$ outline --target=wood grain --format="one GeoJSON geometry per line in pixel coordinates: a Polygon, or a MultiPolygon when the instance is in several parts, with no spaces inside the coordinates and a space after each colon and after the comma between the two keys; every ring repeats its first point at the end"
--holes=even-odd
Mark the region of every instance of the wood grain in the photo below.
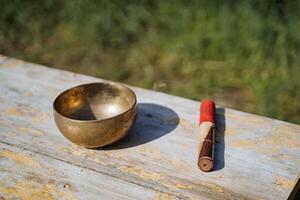
{"type": "Polygon", "coordinates": [[[165,196],[175,199],[177,197],[155,191],[108,176],[100,174],[88,169],[82,168],[35,153],[0,143],[0,196],[9,199],[26,199],[31,200],[42,199],[46,199],[50,200],[55,199],[69,200],[86,199],[114,199],[153,199],[165,196]]]}
{"type": "MultiPolygon", "coordinates": [[[[189,199],[240,199],[286,199],[292,190],[299,176],[300,168],[300,126],[251,114],[241,112],[229,109],[217,108],[216,152],[215,159],[216,171],[208,173],[201,172],[197,167],[197,135],[199,128],[197,123],[198,115],[198,102],[153,91],[132,87],[138,98],[138,116],[136,124],[128,136],[121,142],[105,149],[89,150],[74,145],[67,141],[59,132],[54,123],[52,115],[52,102],[59,93],[68,88],[83,83],[102,81],[100,79],[45,67],[5,57],[0,57],[0,142],[12,148],[23,149],[48,161],[62,163],[57,165],[57,170],[62,170],[62,165],[88,170],[90,174],[86,176],[76,175],[80,180],[88,179],[95,174],[117,180],[121,183],[128,183],[128,189],[133,185],[140,191],[145,190],[149,191],[149,195],[142,199],[151,199],[153,192],[171,194],[176,198],[189,199]]],[[[4,184],[10,184],[10,179],[5,179],[4,184]]],[[[93,191],[92,185],[86,195],[93,191]]],[[[110,181],[102,183],[108,187],[110,181]]],[[[79,194],[84,189],[78,187],[79,194]]],[[[140,194],[132,192],[133,196],[140,194]]]]}

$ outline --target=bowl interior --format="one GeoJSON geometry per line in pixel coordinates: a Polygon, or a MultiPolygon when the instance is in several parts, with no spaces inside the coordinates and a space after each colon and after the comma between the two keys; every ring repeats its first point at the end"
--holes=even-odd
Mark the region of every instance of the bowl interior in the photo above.
{"type": "Polygon", "coordinates": [[[54,102],[54,107],[57,112],[65,117],[77,120],[101,120],[109,118],[114,117],[123,113],[130,109],[136,102],[136,97],[132,90],[120,84],[114,83],[102,82],[104,83],[95,83],[83,85],[70,89],[64,92],[58,96],[54,102]]]}

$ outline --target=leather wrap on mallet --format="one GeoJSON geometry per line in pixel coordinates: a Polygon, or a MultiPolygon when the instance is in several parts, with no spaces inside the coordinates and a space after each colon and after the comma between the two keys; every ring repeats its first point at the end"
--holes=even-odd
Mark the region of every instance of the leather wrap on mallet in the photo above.
{"type": "Polygon", "coordinates": [[[199,136],[200,136],[198,148],[198,165],[199,169],[205,172],[207,172],[213,170],[214,164],[214,145],[215,123],[215,104],[213,101],[209,100],[203,100],[200,106],[200,131],[199,136]]]}

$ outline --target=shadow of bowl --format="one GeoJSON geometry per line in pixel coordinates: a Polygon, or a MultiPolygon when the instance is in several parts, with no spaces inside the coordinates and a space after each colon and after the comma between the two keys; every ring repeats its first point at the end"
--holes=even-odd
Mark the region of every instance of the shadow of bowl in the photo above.
{"type": "Polygon", "coordinates": [[[179,118],[176,112],[171,109],[167,107],[156,104],[148,103],[140,103],[136,106],[138,107],[138,112],[136,121],[134,125],[126,137],[122,140],[112,145],[106,147],[100,148],[103,150],[108,150],[117,149],[128,148],[136,146],[150,142],[163,136],[169,133],[177,127],[179,122],[179,118]]]}

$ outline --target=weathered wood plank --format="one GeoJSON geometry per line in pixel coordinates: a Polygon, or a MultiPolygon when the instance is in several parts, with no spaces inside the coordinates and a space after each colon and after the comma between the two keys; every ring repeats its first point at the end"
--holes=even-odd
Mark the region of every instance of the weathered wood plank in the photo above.
{"type": "Polygon", "coordinates": [[[102,80],[90,77],[53,69],[2,57],[0,61],[0,113],[0,141],[8,144],[25,148],[30,151],[114,177],[152,189],[173,194],[183,198],[193,198],[238,199],[283,199],[287,198],[298,178],[300,169],[300,126],[280,121],[228,109],[219,108],[217,119],[218,128],[217,135],[217,170],[210,173],[203,173],[197,169],[196,160],[198,102],[138,88],[133,88],[137,94],[139,105],[139,115],[135,126],[128,137],[118,144],[111,147],[99,150],[89,150],[73,145],[64,139],[55,126],[52,116],[52,102],[57,94],[68,88],[78,84],[102,80]]]}
{"type": "Polygon", "coordinates": [[[67,200],[86,199],[157,199],[165,197],[176,199],[176,197],[171,195],[155,191],[117,179],[112,177],[97,173],[88,169],[82,168],[44,156],[0,143],[0,199],[29,199],[33,200],[40,199],[46,200],[57,199],[67,200]]]}

